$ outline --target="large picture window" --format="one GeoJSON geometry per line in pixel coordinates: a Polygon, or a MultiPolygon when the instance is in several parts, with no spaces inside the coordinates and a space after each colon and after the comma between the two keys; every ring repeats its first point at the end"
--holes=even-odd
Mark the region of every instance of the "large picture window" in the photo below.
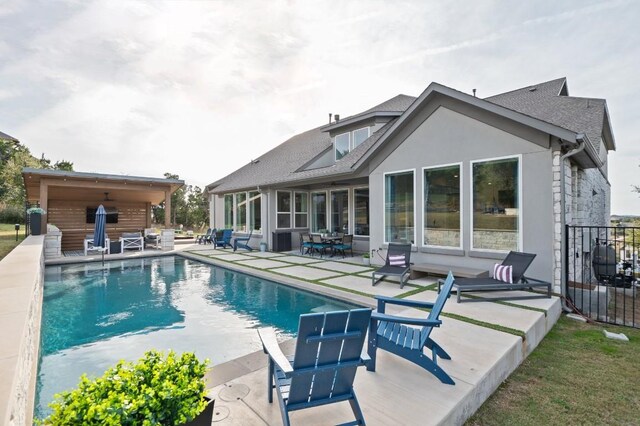
{"type": "Polygon", "coordinates": [[[248,193],[249,201],[248,199],[249,207],[249,229],[254,231],[261,232],[261,195],[258,191],[253,191],[248,193]]]}
{"type": "Polygon", "coordinates": [[[354,233],[356,235],[369,236],[369,188],[356,188],[354,191],[354,218],[355,222],[354,233]]]}
{"type": "Polygon", "coordinates": [[[473,211],[473,227],[472,248],[502,251],[519,250],[519,158],[507,158],[502,159],[472,163],[473,211]]]}
{"type": "Polygon", "coordinates": [[[326,210],[327,206],[326,201],[326,192],[316,192],[311,194],[311,232],[319,232],[327,230],[327,215],[326,210]]]}
{"type": "Polygon", "coordinates": [[[461,248],[461,219],[460,204],[461,197],[460,174],[461,166],[458,164],[424,169],[424,226],[423,245],[461,248]]]}
{"type": "Polygon", "coordinates": [[[294,195],[294,226],[297,228],[308,228],[308,194],[304,193],[296,192],[294,195]]]}
{"type": "Polygon", "coordinates": [[[415,221],[414,202],[414,171],[401,172],[385,174],[384,188],[385,198],[384,216],[385,234],[385,242],[415,243],[415,230],[414,225],[415,221]]]}
{"type": "Polygon", "coordinates": [[[277,198],[277,228],[291,228],[291,192],[277,191],[276,200],[277,198]]]}
{"type": "Polygon", "coordinates": [[[331,231],[348,234],[349,230],[348,211],[349,213],[348,198],[348,190],[340,190],[338,191],[331,191],[331,231]]]}
{"type": "Polygon", "coordinates": [[[240,232],[246,232],[247,220],[247,195],[245,192],[235,193],[236,215],[236,222],[235,231],[240,232]]]}
{"type": "Polygon", "coordinates": [[[225,229],[233,229],[234,225],[234,209],[233,194],[225,194],[224,197],[224,225],[225,229]]]}

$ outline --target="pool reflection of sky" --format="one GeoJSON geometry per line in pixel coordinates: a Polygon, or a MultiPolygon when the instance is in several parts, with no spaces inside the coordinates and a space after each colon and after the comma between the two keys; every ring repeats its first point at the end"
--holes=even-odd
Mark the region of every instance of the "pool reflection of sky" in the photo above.
{"type": "Polygon", "coordinates": [[[47,405],[55,393],[75,387],[82,373],[97,377],[120,359],[134,360],[150,349],[192,351],[200,358],[209,358],[214,365],[261,349],[255,328],[262,326],[274,326],[283,338],[294,336],[300,314],[326,310],[347,309],[351,306],[333,300],[253,277],[178,257],[153,258],[106,262],[104,267],[99,263],[46,267],[39,370],[36,400],[36,416],[41,417],[48,413],[47,405]]]}

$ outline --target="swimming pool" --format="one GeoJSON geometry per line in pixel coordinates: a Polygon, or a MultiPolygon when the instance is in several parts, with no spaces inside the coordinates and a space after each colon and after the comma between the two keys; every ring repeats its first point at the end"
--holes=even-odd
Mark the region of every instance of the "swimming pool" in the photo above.
{"type": "Polygon", "coordinates": [[[299,314],[353,308],[352,305],[269,281],[180,257],[162,257],[108,262],[92,263],[46,267],[40,352],[35,415],[42,418],[49,412],[47,406],[55,393],[75,387],[82,373],[97,377],[120,359],[134,360],[150,349],[192,351],[200,358],[209,358],[213,365],[262,349],[255,328],[263,326],[274,326],[282,338],[295,337],[299,314]]]}

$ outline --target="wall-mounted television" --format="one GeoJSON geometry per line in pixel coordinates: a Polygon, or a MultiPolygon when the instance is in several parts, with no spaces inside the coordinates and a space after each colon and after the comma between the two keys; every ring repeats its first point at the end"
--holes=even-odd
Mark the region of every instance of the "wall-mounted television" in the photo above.
{"type": "MultiPolygon", "coordinates": [[[[106,224],[113,224],[118,223],[118,210],[113,207],[105,207],[106,213],[106,224]]],[[[86,212],[86,223],[95,223],[97,207],[87,207],[86,212]]]]}

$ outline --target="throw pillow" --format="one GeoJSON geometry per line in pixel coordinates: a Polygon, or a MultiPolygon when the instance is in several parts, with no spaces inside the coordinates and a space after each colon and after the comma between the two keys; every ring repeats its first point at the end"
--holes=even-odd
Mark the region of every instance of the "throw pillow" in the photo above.
{"type": "Polygon", "coordinates": [[[402,255],[390,255],[389,258],[389,265],[392,266],[402,266],[402,267],[406,266],[406,260],[404,254],[400,254],[402,255]]]}
{"type": "Polygon", "coordinates": [[[495,264],[494,269],[493,277],[497,280],[508,283],[513,283],[512,270],[512,265],[507,265],[495,264]]]}

